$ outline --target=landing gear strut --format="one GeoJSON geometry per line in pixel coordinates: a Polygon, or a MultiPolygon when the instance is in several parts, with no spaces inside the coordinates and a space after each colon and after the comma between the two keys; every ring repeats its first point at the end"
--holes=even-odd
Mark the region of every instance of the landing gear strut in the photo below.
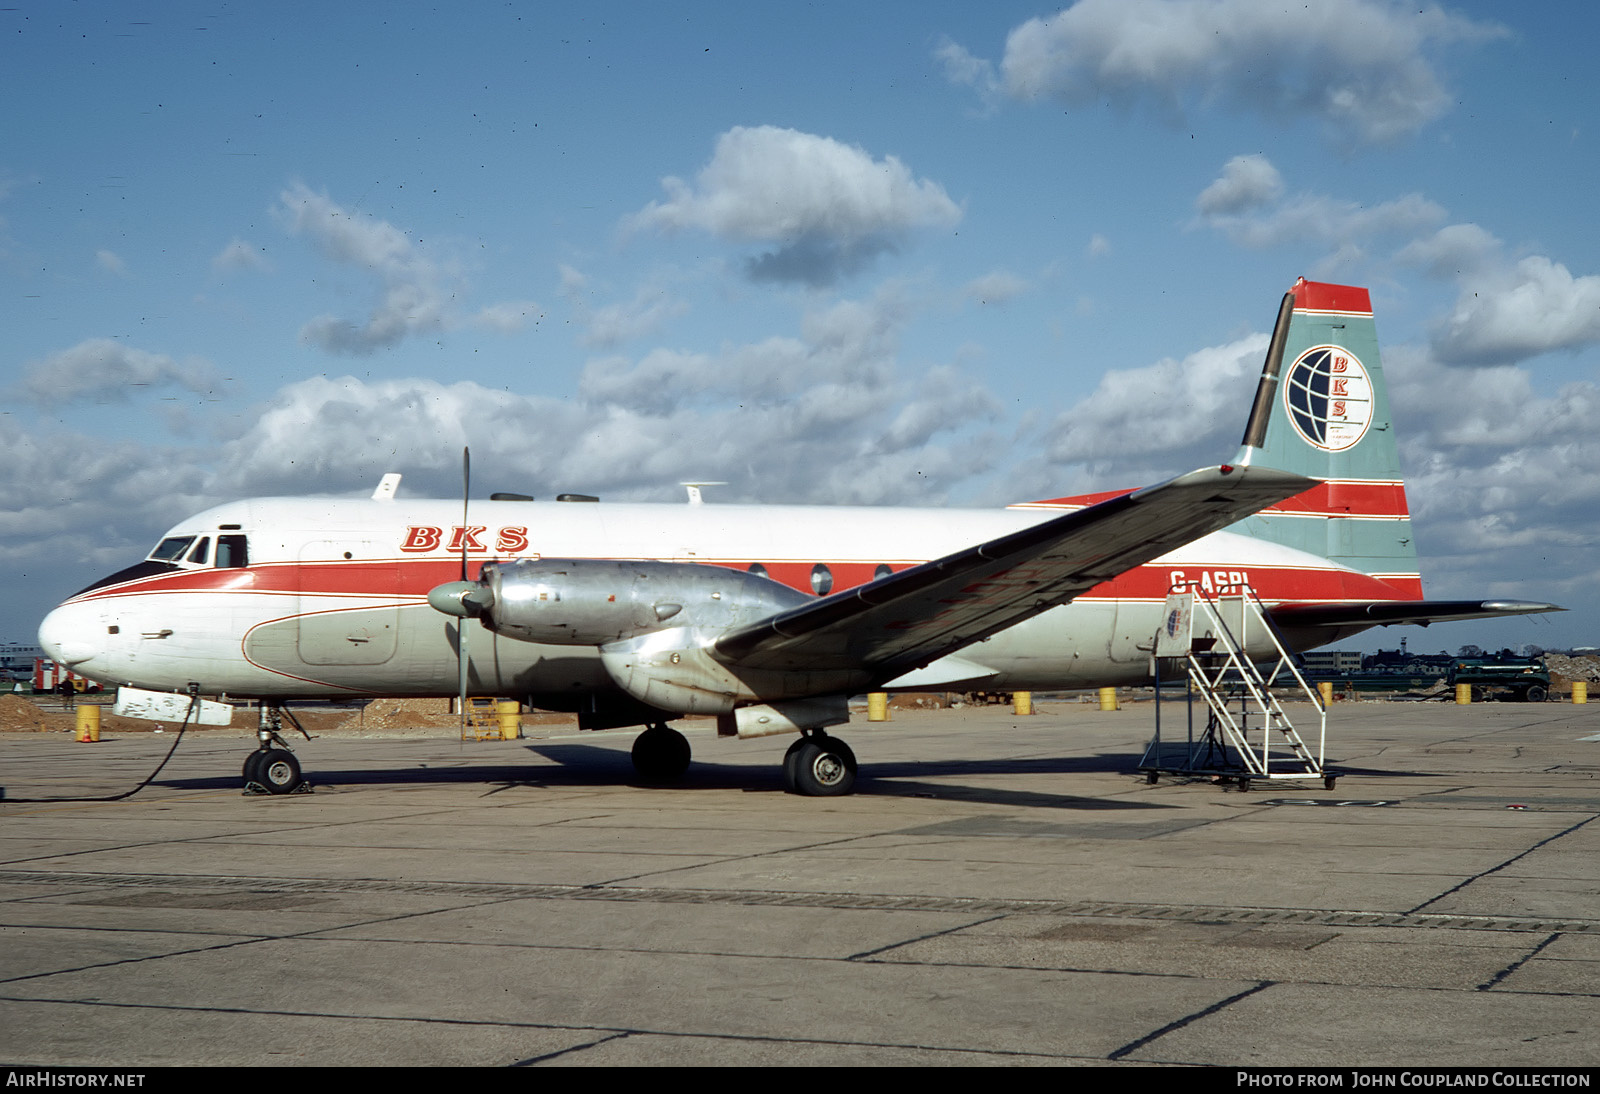
{"type": "Polygon", "coordinates": [[[650,726],[635,740],[631,753],[635,770],[641,780],[650,783],[662,783],[675,782],[683,776],[690,762],[691,750],[687,739],[679,732],[661,722],[650,726]]]}
{"type": "Polygon", "coordinates": [[[784,785],[788,792],[808,796],[842,796],[852,793],[857,771],[857,760],[851,749],[842,741],[818,730],[804,735],[790,746],[783,761],[784,785]]]}
{"type": "MultiPolygon", "coordinates": [[[[242,771],[246,793],[268,793],[277,795],[308,791],[311,787],[304,780],[297,760],[280,735],[283,716],[288,713],[279,706],[264,704],[259,709],[258,731],[258,749],[250,754],[244,762],[242,771]]],[[[304,731],[289,713],[289,721],[304,734],[304,731]]]]}

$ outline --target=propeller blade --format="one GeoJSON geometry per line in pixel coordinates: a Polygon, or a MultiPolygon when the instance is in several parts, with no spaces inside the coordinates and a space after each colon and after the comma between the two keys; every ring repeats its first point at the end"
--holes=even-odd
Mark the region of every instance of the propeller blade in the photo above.
{"type": "MultiPolygon", "coordinates": [[[[470,591],[463,591],[458,601],[462,614],[458,627],[458,694],[461,734],[463,740],[466,736],[467,725],[468,677],[469,666],[468,645],[468,633],[472,622],[467,602],[470,591]]],[[[462,458],[463,476],[463,508],[461,562],[460,581],[465,584],[469,582],[467,544],[469,537],[468,509],[470,496],[470,449],[464,445],[462,458]]],[[[430,604],[435,603],[430,591],[430,604]]]]}
{"type": "Polygon", "coordinates": [[[469,581],[467,546],[468,536],[465,529],[469,528],[468,519],[468,513],[470,482],[470,449],[464,446],[462,463],[463,469],[463,525],[460,581],[469,581]]]}

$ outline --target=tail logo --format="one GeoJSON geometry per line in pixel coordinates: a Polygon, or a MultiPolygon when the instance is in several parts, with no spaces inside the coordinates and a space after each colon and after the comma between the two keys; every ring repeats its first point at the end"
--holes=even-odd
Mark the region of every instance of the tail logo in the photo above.
{"type": "Polygon", "coordinates": [[[1371,381],[1362,363],[1344,347],[1325,345],[1311,348],[1300,355],[1289,369],[1283,388],[1284,406],[1296,431],[1308,444],[1325,451],[1338,452],[1351,448],[1363,438],[1371,422],[1373,401],[1371,381]]]}

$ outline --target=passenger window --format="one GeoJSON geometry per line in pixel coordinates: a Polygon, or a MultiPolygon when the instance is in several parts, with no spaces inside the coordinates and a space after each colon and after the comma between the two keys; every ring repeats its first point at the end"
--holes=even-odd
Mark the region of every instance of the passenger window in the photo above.
{"type": "Polygon", "coordinates": [[[187,561],[194,564],[205,565],[209,559],[210,537],[202,537],[187,557],[187,561]]]}
{"type": "Polygon", "coordinates": [[[217,539],[216,566],[220,568],[240,568],[248,566],[247,536],[241,535],[220,535],[217,539]]]}

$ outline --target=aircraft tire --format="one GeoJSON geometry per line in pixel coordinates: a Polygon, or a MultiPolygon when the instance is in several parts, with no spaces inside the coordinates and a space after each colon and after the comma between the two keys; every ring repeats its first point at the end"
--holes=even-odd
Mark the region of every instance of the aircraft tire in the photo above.
{"type": "Polygon", "coordinates": [[[282,749],[271,749],[263,752],[257,763],[257,782],[271,793],[279,795],[293,793],[303,781],[298,761],[292,753],[282,749]]]}
{"type": "Polygon", "coordinates": [[[1548,694],[1545,688],[1539,685],[1532,685],[1523,692],[1521,697],[1524,702],[1543,702],[1547,700],[1548,694]]]}
{"type": "Polygon", "coordinates": [[[825,735],[803,738],[791,748],[785,759],[785,788],[803,796],[843,796],[852,793],[856,777],[857,763],[854,754],[842,740],[825,735]]]}
{"type": "Polygon", "coordinates": [[[261,762],[267,753],[266,749],[258,749],[248,754],[242,766],[242,776],[247,786],[252,783],[261,784],[262,779],[259,770],[261,762]]]}
{"type": "Polygon", "coordinates": [[[632,762],[639,779],[649,783],[667,783],[680,780],[688,768],[691,758],[691,748],[686,738],[679,732],[666,726],[653,726],[637,737],[631,751],[632,762]]]}

